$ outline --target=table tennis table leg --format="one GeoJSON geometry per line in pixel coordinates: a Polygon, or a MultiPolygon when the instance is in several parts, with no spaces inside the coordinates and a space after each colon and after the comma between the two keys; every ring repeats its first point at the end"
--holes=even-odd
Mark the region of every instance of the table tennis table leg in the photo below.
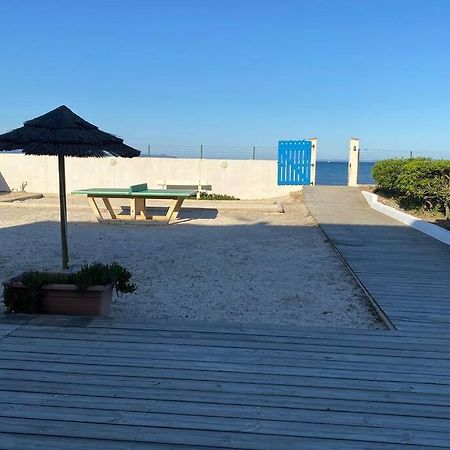
{"type": "Polygon", "coordinates": [[[139,197],[135,198],[131,199],[130,211],[130,215],[132,220],[139,220],[139,219],[143,220],[147,219],[146,215],[146,211],[145,198],[139,197]]]}
{"type": "Polygon", "coordinates": [[[108,198],[104,197],[103,196],[102,200],[111,217],[111,219],[117,219],[117,217],[108,198]]]}
{"type": "Polygon", "coordinates": [[[173,201],[168,210],[166,217],[168,224],[171,220],[175,220],[177,217],[182,205],[184,201],[184,198],[177,198],[177,199],[173,201]]]}
{"type": "Polygon", "coordinates": [[[97,204],[94,197],[88,197],[88,202],[96,218],[99,222],[103,220],[103,218],[97,204]]]}

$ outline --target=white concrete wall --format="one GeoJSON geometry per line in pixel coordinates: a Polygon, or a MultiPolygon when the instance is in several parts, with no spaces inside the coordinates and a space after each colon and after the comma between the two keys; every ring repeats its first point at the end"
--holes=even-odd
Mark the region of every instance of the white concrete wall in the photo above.
{"type": "MultiPolygon", "coordinates": [[[[160,158],[108,158],[66,158],[66,171],[67,191],[93,187],[127,187],[132,184],[147,183],[152,188],[159,188],[158,183],[162,180],[166,180],[168,184],[196,184],[200,180],[212,185],[212,192],[230,195],[243,199],[269,198],[300,190],[301,186],[277,186],[277,161],[267,160],[231,160],[160,158]]],[[[25,190],[29,192],[50,193],[58,193],[57,157],[47,156],[27,156],[20,154],[5,154],[0,154],[0,190],[18,190],[23,182],[27,183],[25,190]]]]}

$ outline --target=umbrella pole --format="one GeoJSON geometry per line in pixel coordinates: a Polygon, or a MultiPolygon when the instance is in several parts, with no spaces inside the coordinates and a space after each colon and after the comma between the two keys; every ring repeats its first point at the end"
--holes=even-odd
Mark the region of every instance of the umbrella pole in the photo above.
{"type": "Polygon", "coordinates": [[[62,256],[62,266],[64,270],[68,269],[68,256],[67,233],[67,219],[66,196],[65,169],[65,163],[63,155],[58,155],[59,182],[60,211],[61,240],[62,256]]]}

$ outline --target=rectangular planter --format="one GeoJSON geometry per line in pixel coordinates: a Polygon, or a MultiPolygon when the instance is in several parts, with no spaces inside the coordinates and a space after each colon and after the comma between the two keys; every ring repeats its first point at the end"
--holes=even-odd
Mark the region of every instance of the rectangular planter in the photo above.
{"type": "MultiPolygon", "coordinates": [[[[42,290],[44,295],[40,313],[47,314],[76,315],[99,316],[105,316],[110,314],[112,297],[113,285],[100,286],[102,285],[88,287],[88,288],[80,293],[75,285],[55,284],[50,284],[42,286],[42,290]]],[[[19,295],[25,291],[26,287],[19,281],[10,280],[4,284],[13,288],[19,295]]]]}

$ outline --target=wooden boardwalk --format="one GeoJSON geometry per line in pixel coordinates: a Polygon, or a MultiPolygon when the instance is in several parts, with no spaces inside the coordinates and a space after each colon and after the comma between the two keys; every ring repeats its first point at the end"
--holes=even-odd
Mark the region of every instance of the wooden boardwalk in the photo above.
{"type": "Polygon", "coordinates": [[[444,292],[446,277],[436,278],[423,262],[412,265],[412,258],[419,255],[443,273],[449,267],[447,250],[405,227],[385,222],[383,216],[373,215],[358,203],[358,192],[353,191],[345,200],[336,195],[334,206],[342,205],[353,197],[367,223],[361,224],[356,217],[346,217],[339,206],[327,219],[316,194],[306,193],[308,205],[344,255],[348,249],[349,263],[400,330],[364,330],[247,326],[185,322],[153,321],[144,324],[122,323],[107,319],[66,318],[54,316],[18,316],[0,318],[0,449],[174,449],[333,450],[450,448],[450,335],[445,325],[448,318],[444,292]],[[414,274],[401,267],[403,262],[416,273],[415,289],[409,287],[411,307],[401,289],[389,291],[389,285],[410,286],[403,278],[414,281],[414,274]],[[368,252],[366,227],[373,230],[372,272],[364,271],[364,256],[368,252]],[[423,293],[419,280],[425,269],[429,291],[423,293]],[[402,299],[401,309],[395,309],[395,295],[402,299]],[[383,258],[388,262],[391,271],[384,273],[383,258]],[[414,325],[408,326],[409,311],[414,325]],[[404,259],[394,251],[404,251],[404,259]],[[378,273],[381,286],[374,282],[378,273]],[[417,244],[422,251],[411,251],[417,244]],[[425,312],[420,316],[420,304],[425,312]]]}
{"type": "Polygon", "coordinates": [[[450,332],[450,247],[370,208],[358,188],[317,186],[305,190],[305,201],[310,211],[352,270],[380,307],[398,330],[445,333],[450,332]]]}

